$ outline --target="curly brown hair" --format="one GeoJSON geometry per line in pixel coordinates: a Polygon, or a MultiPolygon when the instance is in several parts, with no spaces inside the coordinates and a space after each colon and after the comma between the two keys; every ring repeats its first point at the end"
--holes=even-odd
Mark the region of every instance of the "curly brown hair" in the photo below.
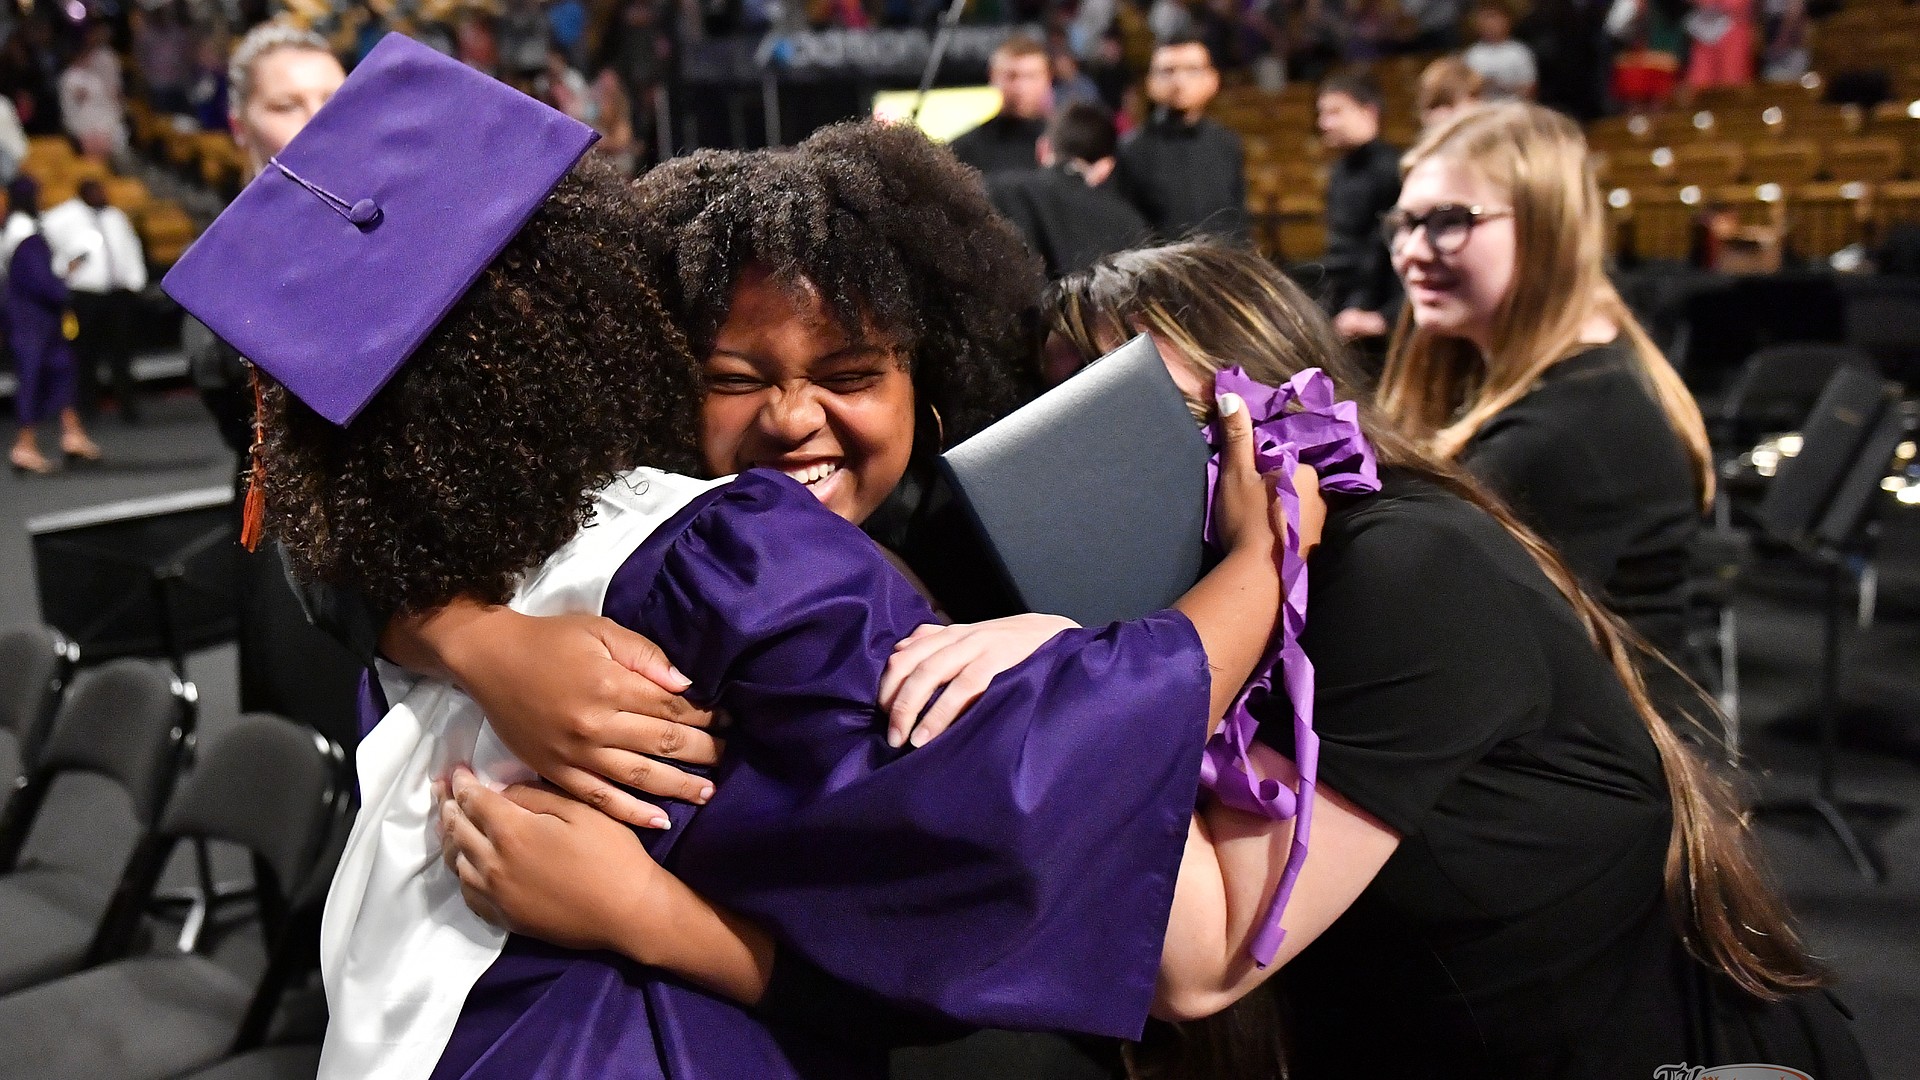
{"type": "Polygon", "coordinates": [[[576,166],[363,413],[343,429],[328,422],[275,384],[265,388],[264,492],[270,529],[286,544],[302,577],[358,590],[377,611],[426,611],[461,595],[502,603],[524,573],[569,541],[589,517],[593,492],[636,464],[688,471],[696,460],[693,421],[698,412],[700,386],[684,338],[660,305],[646,262],[630,239],[646,226],[629,186],[606,165],[591,160],[576,166]]]}
{"type": "Polygon", "coordinates": [[[1013,227],[995,214],[978,175],[910,126],[852,122],[825,127],[790,150],[703,151],[663,164],[637,181],[664,303],[685,330],[695,358],[706,356],[728,314],[736,281],[749,265],[763,266],[777,281],[812,285],[843,330],[879,334],[904,354],[920,400],[938,410],[948,444],[970,435],[1025,401],[1038,387],[1038,303],[1045,285],[1042,268],[1013,227]]]}

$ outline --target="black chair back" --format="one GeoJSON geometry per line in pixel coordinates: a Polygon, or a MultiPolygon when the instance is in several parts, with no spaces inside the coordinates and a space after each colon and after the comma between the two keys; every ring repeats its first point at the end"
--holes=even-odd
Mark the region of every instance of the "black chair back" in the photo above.
{"type": "Polygon", "coordinates": [[[150,829],[156,822],[178,772],[181,751],[193,714],[188,689],[165,667],[153,661],[121,659],[79,673],[61,705],[37,761],[0,821],[0,873],[13,868],[49,788],[63,773],[84,772],[103,775],[125,791],[140,830],[150,829]]]}
{"type": "Polygon", "coordinates": [[[1834,374],[1802,428],[1802,446],[1797,456],[1784,460],[1757,512],[1763,528],[1774,538],[1801,546],[1844,547],[1856,532],[1888,466],[1904,426],[1899,385],[1856,367],[1843,367],[1834,374]]]}
{"type": "Polygon", "coordinates": [[[1840,368],[1851,367],[1870,372],[1875,368],[1871,357],[1847,345],[1812,342],[1772,345],[1755,352],[1745,363],[1713,419],[1720,440],[1742,451],[1765,434],[1798,430],[1807,419],[1826,386],[1840,368]]]}
{"type": "Polygon", "coordinates": [[[56,630],[36,624],[0,631],[0,809],[4,808],[17,785],[23,784],[37,762],[66,681],[70,677],[75,650],[56,630]]]}

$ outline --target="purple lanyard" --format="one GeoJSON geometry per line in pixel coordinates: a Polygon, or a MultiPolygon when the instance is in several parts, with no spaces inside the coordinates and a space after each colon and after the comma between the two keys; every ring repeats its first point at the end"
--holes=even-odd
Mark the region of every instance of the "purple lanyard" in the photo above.
{"type": "MultiPolygon", "coordinates": [[[[1271,963],[1284,937],[1281,918],[1306,856],[1311,827],[1319,742],[1312,725],[1315,684],[1313,665],[1298,642],[1306,620],[1308,581],[1298,539],[1300,505],[1289,479],[1303,462],[1319,471],[1321,490],[1347,494],[1376,493],[1380,488],[1375,457],[1358,424],[1356,404],[1336,400],[1333,381],[1318,367],[1303,371],[1278,388],[1258,383],[1237,366],[1216,373],[1215,395],[1231,392],[1243,397],[1253,424],[1257,469],[1264,475],[1278,473],[1283,479],[1278,488],[1289,529],[1279,557],[1283,603],[1281,630],[1255,675],[1238,696],[1204,751],[1201,781],[1224,805],[1272,820],[1295,819],[1290,851],[1273,899],[1253,938],[1250,953],[1263,968],[1271,963]],[[1256,778],[1248,758],[1258,725],[1249,708],[1271,697],[1276,666],[1291,704],[1298,780],[1296,791],[1275,780],[1256,778]]],[[[1216,452],[1209,465],[1207,540],[1215,541],[1211,511],[1218,472],[1218,424],[1208,434],[1216,452]]]]}

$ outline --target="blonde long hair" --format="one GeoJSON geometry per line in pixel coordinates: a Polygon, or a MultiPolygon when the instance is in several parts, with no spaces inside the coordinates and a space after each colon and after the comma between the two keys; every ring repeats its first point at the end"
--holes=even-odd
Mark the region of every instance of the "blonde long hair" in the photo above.
{"type": "Polygon", "coordinates": [[[1462,164],[1511,199],[1517,248],[1515,283],[1495,315],[1491,346],[1484,357],[1474,344],[1417,327],[1409,305],[1402,309],[1378,392],[1379,406],[1406,431],[1445,459],[1455,459],[1485,424],[1529,393],[1549,368],[1586,348],[1580,341],[1582,326],[1599,315],[1619,326],[1638,361],[1639,375],[1692,460],[1703,509],[1711,505],[1715,478],[1705,423],[1689,390],[1604,274],[1605,212],[1583,135],[1571,119],[1527,102],[1504,102],[1467,109],[1428,132],[1401,160],[1402,176],[1427,160],[1444,159],[1462,164]]]}
{"type": "MultiPolygon", "coordinates": [[[[1343,398],[1358,401],[1360,421],[1382,468],[1420,477],[1487,512],[1517,539],[1577,614],[1595,648],[1619,679],[1657,749],[1672,807],[1672,824],[1664,873],[1664,891],[1680,937],[1694,957],[1756,998],[1769,999],[1823,984],[1823,975],[1809,957],[1761,868],[1732,786],[1699,756],[1656,709],[1643,681],[1639,662],[1649,647],[1582,587],[1556,553],[1463,470],[1402,433],[1364,398],[1360,376],[1323,315],[1294,284],[1258,256],[1201,243],[1186,243],[1112,256],[1054,286],[1051,328],[1090,358],[1127,332],[1150,331],[1176,346],[1203,377],[1236,363],[1263,384],[1278,385],[1310,366],[1327,370],[1343,398]]],[[[1267,1075],[1227,1068],[1221,1055],[1238,1046],[1266,1064],[1243,1063],[1250,1070],[1269,1068],[1273,1051],[1268,1041],[1225,1038],[1248,1027],[1242,1015],[1174,1040],[1184,1050],[1179,1068],[1164,1060],[1136,1065],[1137,1076],[1267,1075]]]]}

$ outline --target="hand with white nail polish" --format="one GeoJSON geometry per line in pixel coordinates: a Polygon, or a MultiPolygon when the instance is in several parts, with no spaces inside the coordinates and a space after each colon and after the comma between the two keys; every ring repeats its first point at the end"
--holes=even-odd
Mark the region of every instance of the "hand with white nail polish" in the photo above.
{"type": "Polygon", "coordinates": [[[395,617],[381,638],[382,653],[412,671],[451,680],[477,701],[497,734],[515,756],[563,791],[618,819],[639,827],[663,827],[666,819],[661,807],[627,791],[701,804],[712,796],[711,781],[671,764],[716,765],[723,746],[710,731],[714,717],[681,698],[690,683],[652,642],[604,617],[583,615],[531,617],[503,607],[458,600],[424,615],[395,617]]]}
{"type": "Polygon", "coordinates": [[[631,939],[648,939],[647,921],[660,913],[657,892],[668,875],[653,861],[633,829],[547,785],[516,785],[494,792],[463,767],[455,771],[440,815],[443,861],[458,876],[465,901],[478,915],[500,927],[569,949],[619,949],[631,939]]]}
{"type": "Polygon", "coordinates": [[[995,677],[1023,662],[1060,632],[1079,626],[1073,620],[1057,615],[1025,614],[973,624],[923,625],[897,644],[883,675],[878,702],[889,718],[887,740],[889,746],[923,746],[951,726],[968,706],[981,696],[995,677]]]}

